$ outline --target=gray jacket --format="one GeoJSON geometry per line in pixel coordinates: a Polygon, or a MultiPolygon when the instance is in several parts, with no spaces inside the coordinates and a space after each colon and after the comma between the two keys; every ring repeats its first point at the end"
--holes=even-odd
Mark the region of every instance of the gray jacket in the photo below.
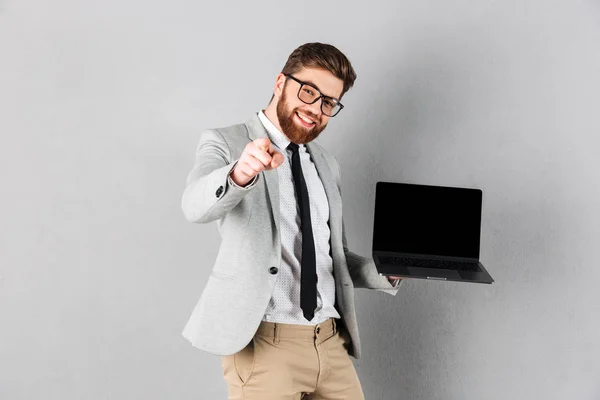
{"type": "MultiPolygon", "coordinates": [[[[227,177],[248,143],[260,137],[269,137],[257,114],[245,123],[223,128],[206,130],[201,133],[194,166],[187,178],[187,183],[182,199],[182,210],[187,220],[198,223],[216,221],[221,238],[221,244],[208,281],[183,331],[183,336],[198,348],[217,355],[231,355],[244,348],[253,337],[267,309],[278,276],[270,267],[279,267],[281,263],[279,192],[277,169],[260,172],[255,186],[248,190],[229,185],[227,177]]],[[[350,339],[349,354],[358,359],[360,355],[360,342],[354,303],[354,287],[377,289],[393,295],[397,293],[387,279],[377,273],[373,260],[350,252],[347,247],[342,215],[342,204],[339,167],[335,158],[314,141],[306,145],[321,179],[329,202],[330,214],[329,226],[331,234],[330,243],[336,286],[336,307],[342,318],[340,333],[350,339]]],[[[209,261],[201,260],[199,265],[204,266],[209,261]]]]}

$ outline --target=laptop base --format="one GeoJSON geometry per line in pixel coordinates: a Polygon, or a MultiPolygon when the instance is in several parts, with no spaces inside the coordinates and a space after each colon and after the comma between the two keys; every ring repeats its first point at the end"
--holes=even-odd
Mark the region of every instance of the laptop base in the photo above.
{"type": "Polygon", "coordinates": [[[481,270],[479,272],[450,270],[396,265],[388,265],[379,263],[378,257],[374,256],[374,258],[378,273],[385,276],[398,276],[406,278],[414,278],[432,280],[451,281],[473,283],[479,283],[492,284],[494,280],[480,262],[478,264],[481,270]]]}

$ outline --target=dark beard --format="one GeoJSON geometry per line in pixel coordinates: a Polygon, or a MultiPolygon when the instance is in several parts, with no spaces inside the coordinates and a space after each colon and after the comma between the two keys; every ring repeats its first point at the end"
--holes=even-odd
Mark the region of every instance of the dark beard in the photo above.
{"type": "MultiPolygon", "coordinates": [[[[296,110],[291,110],[287,115],[288,104],[286,100],[285,87],[284,90],[276,108],[278,120],[283,132],[291,142],[298,144],[305,144],[317,138],[327,125],[327,124],[320,126],[316,125],[311,129],[307,129],[296,124],[293,120],[296,110]]],[[[317,120],[316,116],[302,110],[302,113],[307,115],[313,119],[317,120]]]]}

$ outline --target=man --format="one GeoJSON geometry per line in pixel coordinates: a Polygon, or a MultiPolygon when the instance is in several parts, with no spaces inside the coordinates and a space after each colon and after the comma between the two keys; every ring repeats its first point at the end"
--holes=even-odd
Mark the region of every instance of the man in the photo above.
{"type": "Polygon", "coordinates": [[[200,223],[217,222],[222,241],[211,275],[182,334],[196,347],[221,356],[224,378],[228,385],[229,399],[265,400],[300,399],[303,393],[313,393],[314,399],[365,399],[350,356],[360,358],[360,343],[355,313],[353,288],[358,287],[376,289],[395,295],[401,278],[379,276],[372,260],[348,251],[342,217],[341,179],[337,160],[314,141],[343,106],[340,102],[343,96],[353,85],[356,75],[347,57],[332,45],[308,42],[293,51],[275,82],[273,97],[267,107],[242,124],[202,132],[196,153],[195,165],[189,174],[182,200],[183,215],[190,221],[200,223]]]}

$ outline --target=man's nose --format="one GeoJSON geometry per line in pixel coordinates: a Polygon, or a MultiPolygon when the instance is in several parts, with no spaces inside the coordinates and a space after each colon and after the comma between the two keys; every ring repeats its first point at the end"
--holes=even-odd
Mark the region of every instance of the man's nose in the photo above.
{"type": "Polygon", "coordinates": [[[307,105],[312,114],[318,118],[319,116],[320,118],[321,110],[321,103],[322,99],[320,99],[315,102],[315,103],[307,105]]]}

